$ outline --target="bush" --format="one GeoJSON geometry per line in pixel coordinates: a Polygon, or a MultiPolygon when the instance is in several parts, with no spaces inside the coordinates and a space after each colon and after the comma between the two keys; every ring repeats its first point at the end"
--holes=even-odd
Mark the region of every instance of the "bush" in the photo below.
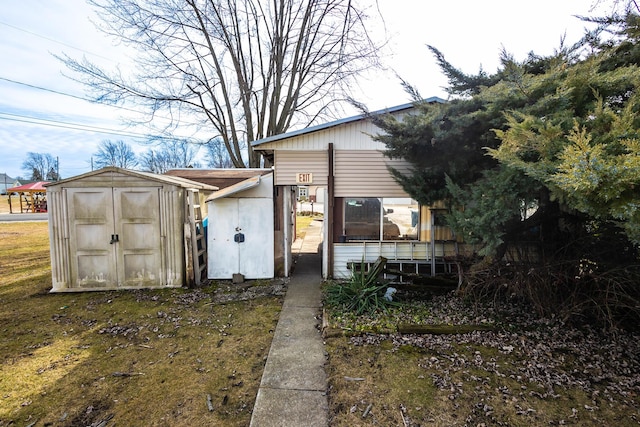
{"type": "Polygon", "coordinates": [[[530,265],[511,263],[495,263],[468,273],[463,291],[471,299],[502,301],[507,305],[514,300],[525,301],[542,317],[559,317],[568,322],[593,324],[607,329],[637,329],[640,322],[640,265],[612,266],[603,266],[587,259],[572,261],[564,261],[551,265],[530,265]]]}
{"type": "Polygon", "coordinates": [[[382,257],[367,270],[365,262],[361,262],[359,269],[353,268],[350,280],[345,282],[335,282],[330,284],[326,289],[326,303],[333,308],[340,308],[344,310],[353,312],[357,315],[367,314],[371,314],[377,311],[386,311],[388,306],[400,304],[385,299],[384,296],[388,285],[378,279],[386,266],[386,260],[382,257]]]}

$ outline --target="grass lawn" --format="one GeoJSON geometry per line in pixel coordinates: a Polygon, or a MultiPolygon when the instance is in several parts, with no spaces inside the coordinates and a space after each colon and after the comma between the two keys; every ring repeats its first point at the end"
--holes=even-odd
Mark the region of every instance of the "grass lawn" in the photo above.
{"type": "MultiPolygon", "coordinates": [[[[50,294],[49,247],[46,222],[0,224],[0,426],[38,426],[247,426],[282,303],[279,297],[265,297],[242,302],[213,303],[216,285],[201,289],[186,289],[50,294]]],[[[611,337],[589,329],[575,329],[559,322],[539,320],[516,304],[505,315],[491,306],[473,306],[441,297],[425,300],[410,300],[386,313],[355,317],[338,309],[327,308],[332,335],[326,337],[328,389],[331,427],[374,426],[628,426],[640,424],[640,335],[621,332],[611,337]],[[453,335],[411,335],[392,332],[398,323],[431,324],[494,324],[493,330],[453,335]]],[[[305,222],[298,222],[298,231],[305,229],[305,222]]]]}
{"type": "Polygon", "coordinates": [[[296,215],[296,239],[303,239],[306,234],[306,230],[310,224],[314,219],[322,218],[322,215],[318,214],[312,215],[314,216],[308,215],[296,215]]]}
{"type": "Polygon", "coordinates": [[[558,321],[537,319],[517,305],[505,315],[488,306],[477,310],[463,303],[449,305],[450,295],[425,301],[407,301],[402,307],[391,309],[388,314],[353,316],[338,309],[327,308],[330,331],[325,340],[328,355],[329,401],[332,427],[381,426],[510,426],[519,427],[568,425],[577,426],[631,426],[640,424],[640,334],[620,331],[616,337],[586,328],[573,328],[558,321]],[[392,330],[399,322],[426,325],[494,325],[492,329],[454,335],[381,333],[363,333],[362,330],[392,330]]]}
{"type": "MultiPolygon", "coordinates": [[[[10,212],[9,205],[9,201],[8,196],[4,195],[0,195],[0,213],[8,213],[10,212]]],[[[17,196],[13,196],[12,199],[12,205],[17,206],[17,210],[19,213],[19,201],[17,196]]]]}
{"type": "Polygon", "coordinates": [[[199,426],[203,425],[244,426],[248,424],[282,302],[279,297],[264,297],[242,302],[212,303],[211,296],[216,288],[99,292],[50,294],[51,278],[47,222],[0,224],[0,426],[87,426],[109,421],[103,425],[136,426],[199,426]]]}

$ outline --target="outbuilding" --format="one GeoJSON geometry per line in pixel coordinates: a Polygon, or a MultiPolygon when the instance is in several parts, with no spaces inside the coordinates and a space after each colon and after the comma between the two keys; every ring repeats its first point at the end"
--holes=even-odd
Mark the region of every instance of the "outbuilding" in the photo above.
{"type": "Polygon", "coordinates": [[[110,167],[101,169],[47,185],[53,292],[123,289],[179,287],[198,283],[206,271],[206,248],[203,235],[201,204],[216,187],[176,177],[110,167]]]}
{"type": "Polygon", "coordinates": [[[209,220],[208,242],[208,278],[213,279],[233,279],[241,281],[245,279],[264,279],[274,277],[274,200],[273,173],[259,174],[211,194],[207,200],[209,220]]]}

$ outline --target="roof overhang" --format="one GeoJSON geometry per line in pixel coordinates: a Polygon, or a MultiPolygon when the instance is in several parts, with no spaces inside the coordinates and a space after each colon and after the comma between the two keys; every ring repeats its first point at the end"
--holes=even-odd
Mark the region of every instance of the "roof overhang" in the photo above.
{"type": "MultiPolygon", "coordinates": [[[[411,109],[416,107],[416,103],[408,103],[389,108],[341,119],[335,121],[317,125],[281,134],[275,135],[254,141],[250,144],[257,150],[261,149],[260,145],[278,141],[323,130],[349,123],[368,119],[373,116],[377,116],[385,114],[389,114],[411,109]]],[[[429,104],[438,103],[447,103],[444,99],[434,96],[423,100],[420,102],[429,104]]]]}
{"type": "Polygon", "coordinates": [[[250,189],[256,187],[260,184],[262,175],[258,175],[240,182],[213,193],[206,199],[207,202],[227,197],[250,189]]]}

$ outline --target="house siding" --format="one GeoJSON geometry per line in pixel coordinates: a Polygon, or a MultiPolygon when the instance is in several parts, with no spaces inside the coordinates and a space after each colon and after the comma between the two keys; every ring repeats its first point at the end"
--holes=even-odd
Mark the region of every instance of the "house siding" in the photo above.
{"type": "Polygon", "coordinates": [[[410,197],[395,180],[388,170],[389,165],[402,171],[408,171],[409,167],[405,161],[388,159],[378,150],[335,150],[335,197],[410,197]]]}
{"type": "Polygon", "coordinates": [[[261,150],[274,150],[278,151],[299,150],[303,149],[306,150],[327,151],[329,141],[333,143],[335,149],[355,150],[372,149],[376,149],[381,150],[385,148],[383,144],[372,139],[372,135],[378,134],[382,132],[380,128],[376,127],[370,120],[361,120],[289,138],[285,140],[280,140],[261,144],[257,147],[261,150]]]}
{"type": "Polygon", "coordinates": [[[275,185],[297,185],[296,180],[296,174],[301,173],[313,173],[313,182],[308,185],[323,186],[327,185],[328,167],[328,155],[326,150],[322,151],[278,151],[275,152],[275,163],[277,166],[275,169],[275,185]]]}

